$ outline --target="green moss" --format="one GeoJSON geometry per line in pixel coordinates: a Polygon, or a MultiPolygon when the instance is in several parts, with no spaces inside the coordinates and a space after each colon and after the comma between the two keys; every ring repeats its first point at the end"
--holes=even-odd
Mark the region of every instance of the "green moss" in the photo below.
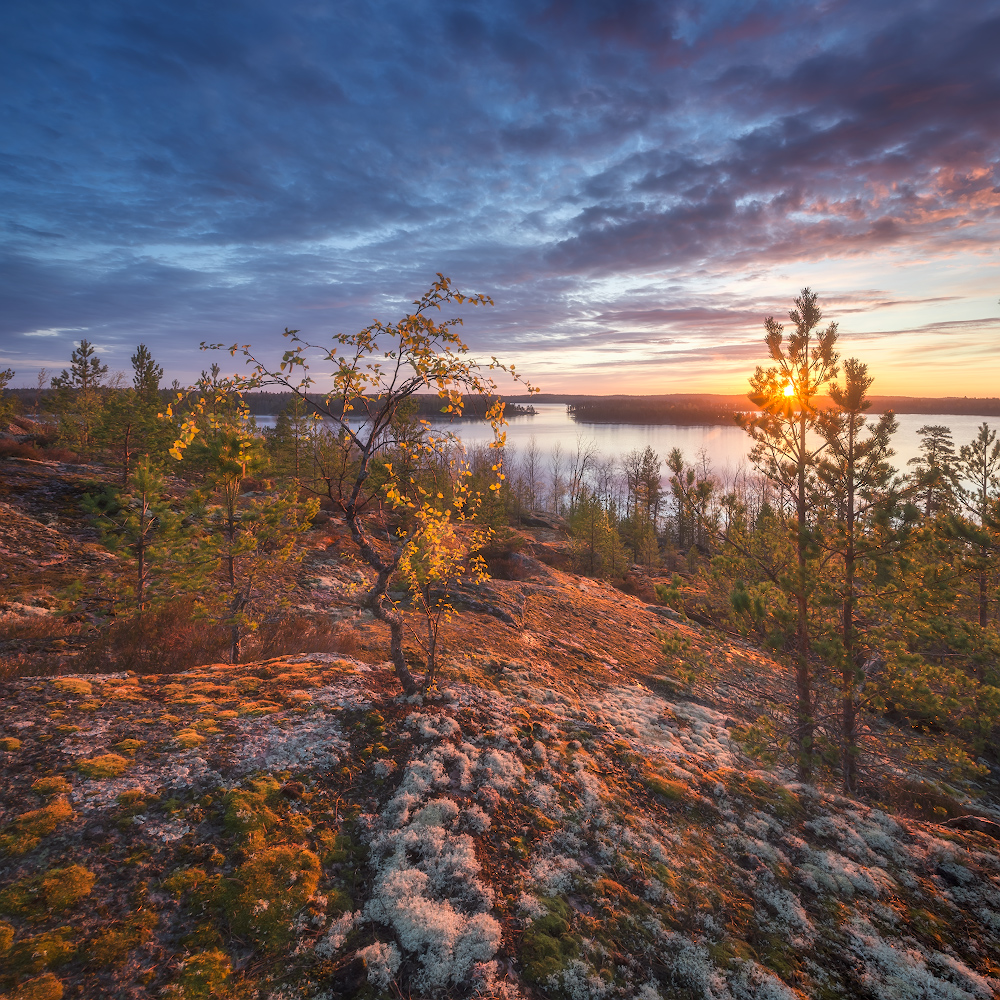
{"type": "Polygon", "coordinates": [[[129,765],[129,761],[121,755],[109,753],[81,761],[77,764],[77,768],[81,773],[90,778],[99,779],[117,778],[123,774],[129,765]]]}
{"type": "Polygon", "coordinates": [[[290,942],[292,935],[289,926],[293,917],[302,909],[319,885],[320,861],[313,852],[293,845],[282,845],[265,849],[237,870],[225,903],[231,926],[236,934],[252,938],[264,951],[278,951],[290,942]]]}
{"type": "Polygon", "coordinates": [[[158,921],[156,916],[150,909],[145,909],[124,920],[104,929],[93,939],[88,949],[88,957],[91,964],[100,967],[113,967],[121,964],[131,950],[140,946],[149,936],[158,921]]]}
{"type": "Polygon", "coordinates": [[[48,911],[60,912],[69,909],[89,894],[95,881],[95,875],[83,867],[75,864],[62,868],[54,868],[39,875],[19,880],[0,893],[0,913],[31,920],[44,919],[48,911]]]}
{"type": "Polygon", "coordinates": [[[31,788],[38,794],[44,796],[63,794],[69,793],[72,787],[68,781],[62,776],[50,776],[37,779],[32,784],[31,788]]]}
{"type": "Polygon", "coordinates": [[[184,749],[190,749],[205,742],[205,737],[200,734],[193,728],[187,728],[178,732],[175,737],[177,743],[184,749]]]}
{"type": "Polygon", "coordinates": [[[186,897],[189,908],[203,910],[216,904],[219,898],[221,876],[217,874],[210,874],[200,867],[176,869],[163,883],[164,887],[178,899],[186,897]]]}
{"type": "Polygon", "coordinates": [[[534,983],[544,984],[550,976],[559,972],[579,954],[579,939],[570,933],[569,906],[562,899],[541,899],[542,903],[549,912],[532,922],[523,935],[521,946],[521,959],[525,978],[534,983]]]}
{"type": "Polygon", "coordinates": [[[235,789],[226,794],[224,801],[224,828],[229,835],[236,837],[252,837],[256,834],[264,834],[278,828],[282,821],[281,816],[270,807],[278,803],[280,786],[276,780],[270,777],[251,781],[249,788],[235,789]]]}
{"type": "Polygon", "coordinates": [[[326,893],[327,897],[327,913],[334,916],[353,911],[354,907],[354,901],[348,893],[338,889],[331,889],[326,893]]]}
{"type": "Polygon", "coordinates": [[[40,934],[22,938],[15,943],[10,950],[5,964],[11,973],[18,976],[38,974],[48,969],[59,967],[72,959],[76,950],[75,942],[79,935],[73,928],[64,927],[40,934]]]}
{"type": "Polygon", "coordinates": [[[644,786],[658,796],[672,802],[681,802],[689,796],[689,789],[684,783],[663,778],[655,774],[645,774],[642,779],[644,786]]]}
{"type": "Polygon", "coordinates": [[[62,982],[50,973],[46,974],[21,984],[14,989],[12,993],[6,994],[4,1000],[61,1000],[64,994],[62,982]]]}
{"type": "Polygon", "coordinates": [[[172,994],[195,1000],[205,1000],[223,995],[232,973],[232,966],[229,956],[219,949],[212,949],[191,956],[183,961],[179,979],[164,991],[168,997],[172,994]]]}
{"type": "Polygon", "coordinates": [[[0,751],[12,752],[20,750],[22,745],[21,741],[19,739],[11,737],[2,737],[0,740],[0,751]]]}
{"type": "Polygon", "coordinates": [[[39,809],[30,811],[19,816],[0,831],[0,854],[22,855],[34,849],[42,838],[52,833],[60,823],[72,817],[73,811],[67,799],[61,796],[39,809]]]}
{"type": "Polygon", "coordinates": [[[76,864],[67,867],[52,869],[42,878],[42,893],[50,909],[57,911],[62,911],[70,908],[89,895],[96,880],[96,876],[84,867],[76,864]]]}
{"type": "Polygon", "coordinates": [[[787,820],[793,819],[802,814],[804,809],[798,797],[780,784],[768,781],[756,776],[752,776],[747,781],[747,788],[750,794],[755,797],[767,808],[780,818],[787,820]]]}
{"type": "Polygon", "coordinates": [[[87,681],[81,678],[71,677],[65,677],[53,681],[53,687],[63,693],[83,697],[90,697],[93,693],[92,685],[87,681]]]}
{"type": "Polygon", "coordinates": [[[112,748],[121,751],[121,753],[126,754],[131,757],[142,747],[146,745],[146,741],[129,738],[121,741],[112,748]]]}

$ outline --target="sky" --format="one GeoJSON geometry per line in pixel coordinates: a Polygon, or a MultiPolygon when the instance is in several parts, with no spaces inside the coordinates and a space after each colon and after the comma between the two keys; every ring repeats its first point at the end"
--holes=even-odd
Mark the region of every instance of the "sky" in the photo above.
{"type": "Polygon", "coordinates": [[[38,368],[59,371],[80,339],[89,339],[113,370],[127,370],[136,343],[145,342],[171,378],[187,384],[214,361],[235,372],[233,358],[199,353],[200,341],[251,343],[265,358],[278,358],[285,326],[317,341],[401,316],[441,271],[462,291],[490,294],[494,307],[461,311],[472,354],[511,361],[544,391],[609,393],[742,392],[763,354],[763,317],[783,317],[804,285],[818,292],[825,319],[839,322],[841,353],[868,362],[878,394],[1000,396],[1000,1],[651,2],[647,0],[387,0],[31,1],[3,5],[0,30],[0,365],[16,369],[15,385],[34,385],[38,368]]]}

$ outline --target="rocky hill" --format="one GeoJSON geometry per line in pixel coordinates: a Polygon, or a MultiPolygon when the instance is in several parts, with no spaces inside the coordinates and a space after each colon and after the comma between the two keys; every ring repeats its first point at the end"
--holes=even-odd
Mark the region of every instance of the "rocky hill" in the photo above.
{"type": "MultiPolygon", "coordinates": [[[[355,638],[353,651],[285,655],[246,665],[209,664],[176,674],[26,676],[3,684],[0,733],[0,991],[6,997],[312,997],[566,997],[578,1000],[701,998],[991,998],[1000,990],[1000,859],[993,785],[955,789],[936,804],[890,791],[913,776],[897,773],[864,800],[841,797],[829,786],[796,784],[782,766],[753,760],[740,743],[741,726],[785,700],[785,671],[757,650],[596,581],[573,576],[526,557],[519,581],[496,581],[472,593],[447,628],[440,691],[406,700],[388,664],[382,627],[349,609],[351,574],[334,524],[318,529],[302,574],[301,607],[336,615],[355,638]],[[948,815],[974,812],[978,817],[954,824],[948,815]]],[[[8,497],[26,541],[19,549],[12,515],[4,522],[9,575],[31,547],[81,559],[69,529],[8,497]]],[[[22,583],[14,614],[46,602],[22,583]]],[[[556,531],[539,528],[534,554],[559,543],[556,531]]]]}

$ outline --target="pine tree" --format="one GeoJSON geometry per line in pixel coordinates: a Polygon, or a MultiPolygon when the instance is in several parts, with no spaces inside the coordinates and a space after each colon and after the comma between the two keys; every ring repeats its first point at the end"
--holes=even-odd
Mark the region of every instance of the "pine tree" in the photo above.
{"type": "Polygon", "coordinates": [[[140,344],[131,358],[133,369],[133,386],[129,387],[119,385],[107,387],[104,392],[104,404],[99,425],[95,432],[95,441],[110,454],[111,459],[120,467],[123,487],[130,477],[134,456],[143,456],[158,464],[162,462],[173,439],[173,426],[158,417],[161,404],[159,383],[164,371],[153,359],[145,345],[140,344]]]}
{"type": "Polygon", "coordinates": [[[808,498],[817,459],[826,443],[816,444],[810,435],[817,425],[816,397],[836,377],[838,356],[834,349],[837,338],[837,324],[832,323],[823,331],[817,330],[823,318],[814,292],[804,287],[788,317],[795,326],[785,345],[783,326],[770,316],[765,319],[765,342],[774,365],[766,369],[758,367],[750,380],[749,398],[760,410],[741,417],[740,423],[755,442],[751,455],[752,462],[794,503],[797,571],[791,596],[797,605],[797,652],[796,675],[797,708],[796,735],[799,777],[809,781],[812,767],[814,728],[810,666],[809,605],[811,587],[807,563],[814,539],[810,536],[808,498]]]}
{"type": "Polygon", "coordinates": [[[84,460],[89,460],[101,422],[104,400],[102,394],[103,381],[108,372],[108,366],[102,363],[96,355],[94,346],[84,338],[71,355],[70,369],[63,369],[60,375],[53,378],[51,384],[56,391],[55,408],[59,423],[59,438],[62,443],[77,451],[84,460]]]}
{"type": "Polygon", "coordinates": [[[8,368],[0,372],[0,432],[4,429],[16,411],[16,400],[7,393],[6,389],[15,374],[13,369],[8,368]]]}
{"type": "Polygon", "coordinates": [[[874,426],[868,425],[864,414],[871,406],[868,391],[873,381],[865,364],[851,357],[844,364],[845,385],[830,386],[830,396],[838,409],[822,412],[818,425],[828,447],[819,467],[819,474],[834,521],[833,530],[827,533],[826,546],[840,555],[843,565],[840,635],[842,648],[841,721],[843,783],[846,791],[856,791],[858,746],[857,726],[859,682],[863,677],[856,620],[857,570],[861,560],[878,558],[881,553],[880,533],[865,534],[863,526],[866,519],[884,520],[898,505],[898,492],[894,487],[895,473],[888,460],[894,453],[890,446],[891,436],[898,427],[892,412],[884,414],[874,426]]]}
{"type": "Polygon", "coordinates": [[[996,441],[997,435],[984,421],[972,442],[961,447],[956,467],[958,481],[957,496],[965,517],[953,519],[953,529],[972,547],[973,557],[970,561],[970,567],[975,574],[978,593],[979,626],[985,628],[989,621],[989,582],[993,558],[999,546],[997,532],[1000,527],[1000,443],[996,441]]]}
{"type": "Polygon", "coordinates": [[[260,496],[245,496],[241,490],[248,475],[264,468],[261,440],[243,427],[209,420],[210,425],[188,450],[188,457],[206,470],[209,488],[191,512],[202,534],[194,547],[184,586],[198,598],[203,614],[229,629],[231,662],[239,663],[242,643],[259,625],[266,610],[279,602],[285,589],[280,579],[283,569],[304,554],[298,547],[299,536],[308,528],[319,506],[316,500],[300,502],[296,486],[260,496]]]}
{"type": "Polygon", "coordinates": [[[181,517],[173,511],[166,495],[163,478],[148,459],[144,458],[132,469],[124,492],[108,487],[100,493],[85,496],[82,506],[98,525],[103,539],[112,551],[123,551],[133,564],[131,596],[125,609],[141,613],[153,597],[170,591],[165,583],[170,561],[170,554],[176,547],[181,534],[181,517]]]}
{"type": "Polygon", "coordinates": [[[52,387],[58,389],[64,388],[84,392],[98,389],[108,372],[108,366],[102,363],[96,355],[96,349],[88,340],[82,339],[79,345],[71,354],[70,369],[63,369],[59,376],[52,377],[52,387]]]}
{"type": "Polygon", "coordinates": [[[956,469],[957,458],[950,428],[942,425],[923,425],[917,432],[921,439],[920,454],[908,461],[908,465],[915,466],[912,476],[913,491],[918,503],[922,506],[924,518],[929,518],[955,511],[957,502],[958,475],[956,469]]]}

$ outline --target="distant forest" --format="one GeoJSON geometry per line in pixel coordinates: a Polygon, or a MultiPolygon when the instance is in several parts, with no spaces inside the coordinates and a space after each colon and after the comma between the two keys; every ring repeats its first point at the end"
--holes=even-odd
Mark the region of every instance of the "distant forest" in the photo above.
{"type": "MultiPolygon", "coordinates": [[[[563,403],[576,421],[583,423],[607,423],[701,425],[727,425],[733,423],[737,412],[755,408],[743,394],[581,395],[543,394],[505,396],[507,417],[533,415],[533,403],[563,403]]],[[[891,410],[898,414],[919,414],[1000,416],[1000,397],[937,397],[871,396],[871,413],[882,413],[891,410]]],[[[253,392],[246,395],[250,413],[256,416],[274,416],[287,408],[293,395],[288,392],[253,392]]],[[[43,409],[53,389],[11,388],[7,393],[19,399],[24,410],[33,411],[39,401],[43,409]]],[[[496,397],[467,396],[463,397],[463,419],[482,419],[496,397]]],[[[436,394],[422,393],[410,398],[416,403],[416,414],[427,419],[440,416],[442,402],[436,394]]],[[[173,398],[173,391],[159,390],[165,405],[173,398]]],[[[325,397],[317,392],[309,397],[320,404],[325,397]]],[[[820,406],[831,405],[829,397],[822,397],[817,401],[820,406]]]]}
{"type": "MultiPolygon", "coordinates": [[[[745,395],[679,394],[641,396],[580,396],[543,394],[530,398],[539,403],[555,402],[564,403],[575,420],[584,423],[609,423],[707,425],[733,423],[737,412],[755,408],[745,395]]],[[[1000,416],[1000,398],[871,396],[872,406],[870,412],[921,413],[927,414],[1000,416]]],[[[833,405],[827,396],[816,400],[821,407],[833,405]]]]}

